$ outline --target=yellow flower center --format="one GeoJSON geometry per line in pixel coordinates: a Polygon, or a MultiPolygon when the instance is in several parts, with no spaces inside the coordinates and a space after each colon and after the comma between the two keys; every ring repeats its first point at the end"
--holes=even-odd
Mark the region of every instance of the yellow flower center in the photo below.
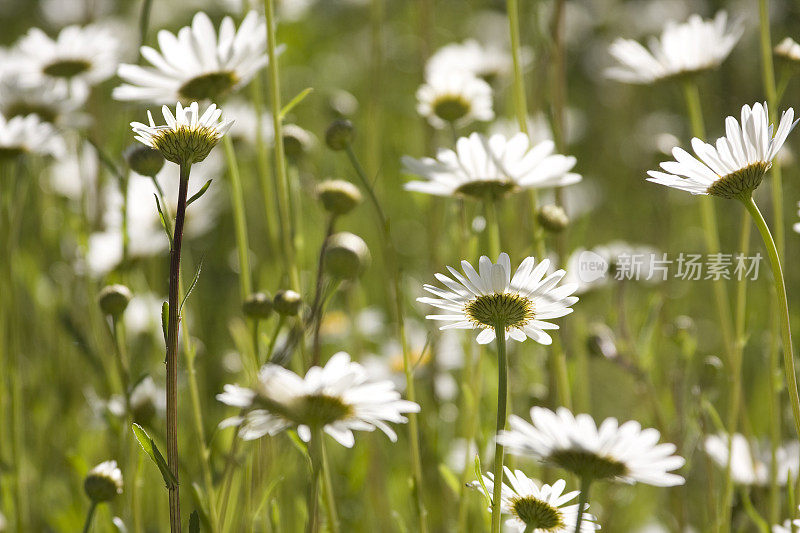
{"type": "Polygon", "coordinates": [[[433,102],[432,108],[435,115],[443,120],[447,122],[454,122],[464,117],[469,113],[471,106],[469,102],[459,95],[442,95],[433,102]]]}
{"type": "Polygon", "coordinates": [[[50,64],[43,68],[43,72],[49,76],[63,78],[70,78],[85,72],[91,68],[91,63],[85,60],[79,59],[63,59],[50,64]]]}
{"type": "Polygon", "coordinates": [[[464,311],[469,320],[479,326],[494,328],[500,323],[505,329],[514,328],[521,328],[529,322],[534,319],[534,313],[533,302],[526,297],[511,293],[493,294],[480,296],[468,302],[465,306],[464,311]]]}
{"type": "Polygon", "coordinates": [[[553,452],[549,457],[548,461],[554,463],[564,469],[572,472],[585,479],[611,479],[623,476],[627,471],[627,467],[622,463],[610,458],[601,456],[592,452],[576,450],[561,450],[553,452]]]}
{"type": "Polygon", "coordinates": [[[184,83],[178,90],[179,95],[184,99],[195,101],[215,99],[231,90],[239,80],[233,72],[225,71],[220,72],[214,72],[195,77],[184,83]]]}
{"type": "Polygon", "coordinates": [[[737,171],[721,177],[710,186],[706,192],[710,195],[731,199],[746,197],[759,186],[765,175],[771,166],[771,162],[757,162],[749,165],[737,171]]]}
{"type": "Polygon", "coordinates": [[[565,526],[561,512],[546,502],[540,500],[533,497],[519,497],[511,500],[511,513],[531,528],[548,531],[557,530],[565,526]]]}

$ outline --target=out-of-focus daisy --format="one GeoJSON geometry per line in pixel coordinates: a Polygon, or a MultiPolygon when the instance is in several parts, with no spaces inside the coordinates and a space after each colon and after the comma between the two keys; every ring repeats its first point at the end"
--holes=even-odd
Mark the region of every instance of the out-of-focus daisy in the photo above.
{"type": "MultiPolygon", "coordinates": [[[[736,484],[767,486],[770,480],[771,449],[765,445],[751,445],[743,435],[735,433],[730,444],[732,450],[731,457],[731,476],[736,484]]],[[[776,482],[782,486],[786,484],[788,478],[796,479],[800,465],[800,443],[795,441],[776,448],[776,482]]],[[[707,436],[704,443],[704,450],[721,469],[727,469],[729,443],[727,434],[720,434],[707,436]]]]}
{"type": "Polygon", "coordinates": [[[781,524],[776,524],[772,526],[771,531],[773,533],[795,533],[800,527],[800,519],[793,520],[786,520],[781,524]]]}
{"type": "Polygon", "coordinates": [[[530,412],[533,425],[515,415],[509,417],[509,430],[500,432],[496,439],[511,454],[530,455],[548,464],[554,465],[574,473],[583,479],[598,480],[617,480],[629,483],[639,482],[662,487],[680,485],[685,482],[684,478],[671,472],[683,466],[685,461],[682,457],[673,455],[677,447],[670,443],[658,443],[660,432],[654,428],[643,429],[638,422],[630,421],[620,425],[616,418],[607,418],[598,427],[592,417],[586,414],[574,415],[566,408],[559,408],[556,412],[540,407],[533,407],[530,412]]]}
{"type": "MultiPolygon", "coordinates": [[[[158,387],[150,376],[146,376],[133,386],[129,398],[132,420],[141,425],[146,425],[150,423],[154,417],[163,415],[165,411],[165,393],[164,389],[158,387]]],[[[126,415],[125,406],[125,399],[119,395],[115,395],[108,401],[108,408],[111,413],[119,417],[123,417],[126,415]]],[[[156,305],[156,309],[160,311],[160,302],[156,305]]]]}
{"type": "Polygon", "coordinates": [[[244,417],[235,421],[242,424],[239,435],[247,441],[267,435],[273,435],[296,425],[298,434],[305,442],[310,441],[314,428],[323,430],[343,446],[352,447],[354,443],[353,430],[371,431],[378,427],[394,442],[398,436],[386,422],[403,423],[407,421],[403,413],[418,412],[420,407],[415,403],[403,400],[390,381],[371,381],[362,365],[352,361],[347,353],[339,352],[331,357],[324,367],[311,367],[304,378],[278,365],[268,364],[260,370],[256,387],[252,389],[228,384],[217,398],[225,404],[248,410],[244,417]]]}
{"type": "MultiPolygon", "coordinates": [[[[251,144],[255,144],[258,126],[257,115],[253,106],[245,101],[237,99],[232,99],[225,104],[225,117],[233,121],[229,134],[235,139],[241,139],[251,144]]],[[[262,139],[267,143],[271,143],[273,138],[273,130],[272,119],[269,113],[263,111],[260,122],[262,139]]]]}
{"type": "Polygon", "coordinates": [[[418,89],[416,95],[418,103],[417,108],[418,113],[427,119],[431,125],[437,128],[444,128],[451,124],[457,127],[462,127],[474,121],[488,121],[494,119],[494,113],[492,107],[492,88],[483,80],[466,72],[445,72],[429,78],[418,89]]]}
{"type": "Polygon", "coordinates": [[[107,26],[94,24],[82,27],[75,25],[69,26],[61,30],[56,39],[51,39],[40,28],[33,28],[16,44],[16,49],[24,55],[27,66],[26,73],[32,75],[32,83],[38,82],[39,78],[70,82],[73,86],[81,84],[94,85],[113,76],[118,64],[120,43],[114,32],[107,26]]]}
{"type": "Polygon", "coordinates": [[[581,175],[569,172],[577,162],[574,157],[553,153],[555,144],[551,141],[543,141],[533,146],[523,132],[508,139],[498,134],[488,138],[478,133],[474,133],[469,136],[458,139],[455,150],[441,149],[436,159],[430,158],[415,159],[408,156],[402,158],[405,172],[425,178],[426,181],[413,181],[406,184],[404,189],[440,196],[467,196],[481,199],[498,198],[509,193],[525,189],[566,186],[581,181],[581,175]]]}
{"type": "Polygon", "coordinates": [[[662,258],[655,248],[644,245],[634,245],[621,241],[614,241],[590,249],[578,248],[569,257],[566,264],[567,274],[564,281],[579,284],[575,294],[582,294],[608,285],[616,281],[626,280],[656,282],[663,281],[666,274],[656,262],[662,258]]]}
{"type": "Polygon", "coordinates": [[[610,47],[609,52],[620,64],[605,71],[608,77],[625,83],[648,84],[670,77],[698,72],[715,68],[725,60],[742,35],[743,27],[739,22],[729,24],[726,12],[721,11],[711,20],[705,20],[694,14],[684,23],[667,22],[660,39],[651,38],[648,49],[636,41],[628,39],[617,39],[610,47]]]}
{"type": "Polygon", "coordinates": [[[165,104],[161,110],[167,125],[156,126],[149,110],[148,113],[149,125],[138,122],[131,123],[136,140],[161,152],[165,159],[177,164],[191,164],[203,161],[218,142],[230,128],[233,122],[222,118],[222,110],[211,104],[201,116],[198,103],[194,102],[185,108],[178,101],[175,116],[165,104]]]}
{"type": "MultiPolygon", "coordinates": [[[[564,493],[566,482],[561,479],[551,485],[545,484],[540,485],[535,481],[529,478],[520,470],[512,471],[507,467],[503,468],[508,484],[502,481],[501,492],[501,513],[512,515],[506,522],[506,526],[513,531],[539,533],[569,533],[574,531],[579,511],[579,504],[566,505],[579,496],[579,491],[564,493]]],[[[482,482],[473,481],[472,486],[481,492],[487,500],[491,502],[494,486],[494,475],[490,472],[482,475],[482,482]]],[[[600,529],[600,525],[596,524],[594,516],[586,512],[588,503],[583,510],[580,533],[588,533],[600,529]]]]}
{"type": "Polygon", "coordinates": [[[113,12],[114,6],[112,0],[93,0],[87,3],[85,0],[41,0],[38,4],[38,10],[40,15],[52,26],[57,27],[63,27],[72,24],[79,24],[91,20],[99,20],[109,15],[113,12]]]}
{"type": "Polygon", "coordinates": [[[111,460],[100,463],[89,471],[84,481],[84,487],[85,491],[92,501],[98,503],[112,500],[116,496],[122,493],[123,489],[123,481],[122,474],[115,460],[111,460]]]}
{"type": "Polygon", "coordinates": [[[495,79],[507,76],[512,71],[513,65],[510,53],[498,46],[485,46],[474,39],[469,39],[461,43],[451,43],[440,48],[428,59],[425,70],[427,79],[432,79],[441,75],[464,73],[480,78],[490,83],[495,79]]]}
{"type": "Polygon", "coordinates": [[[774,55],[780,59],[795,63],[800,62],[800,44],[789,37],[785,37],[779,44],[774,47],[774,55]]]}
{"type": "Polygon", "coordinates": [[[64,141],[51,124],[41,121],[37,115],[32,114],[25,116],[17,116],[8,120],[0,114],[0,161],[28,153],[40,155],[59,156],[65,152],[64,141]]]}
{"type": "Polygon", "coordinates": [[[203,12],[196,13],[191,25],[180,29],[177,36],[165,30],[158,32],[159,51],[147,46],[141,47],[140,53],[153,67],[145,67],[129,64],[121,64],[117,73],[126,83],[113,90],[113,97],[118,100],[138,101],[164,104],[179,101],[206,100],[215,99],[248,83],[256,73],[267,63],[265,22],[252,10],[246,16],[237,30],[231,17],[224,18],[217,34],[209,17],[203,12]]]}
{"type": "Polygon", "coordinates": [[[758,187],[788,135],[796,125],[792,107],[782,113],[779,126],[773,137],[773,126],[769,124],[767,104],[756,103],[752,107],[744,105],[741,112],[741,124],[732,116],[726,117],[726,136],[718,139],[715,146],[693,137],[691,144],[696,157],[679,147],[673,149],[674,161],[661,163],[661,168],[667,172],[648,171],[650,181],[696,194],[703,194],[729,198],[746,199],[758,187]]]}
{"type": "Polygon", "coordinates": [[[443,274],[436,274],[436,279],[445,285],[446,289],[426,284],[423,288],[437,298],[421,297],[418,301],[445,310],[446,314],[429,315],[425,318],[449,322],[440,329],[481,329],[477,337],[477,343],[486,344],[495,340],[495,329],[499,324],[505,329],[505,339],[511,338],[520,342],[530,338],[542,344],[550,344],[553,340],[545,331],[559,328],[548,320],[562,317],[572,312],[571,306],[579,299],[571,295],[577,287],[574,283],[556,287],[566,273],[563,269],[546,276],[551,261],[546,259],[537,264],[535,258],[529,257],[523,260],[512,276],[509,256],[502,252],[495,264],[486,255],[480,258],[477,272],[468,261],[461,261],[463,275],[448,265],[448,269],[455,280],[443,274]]]}

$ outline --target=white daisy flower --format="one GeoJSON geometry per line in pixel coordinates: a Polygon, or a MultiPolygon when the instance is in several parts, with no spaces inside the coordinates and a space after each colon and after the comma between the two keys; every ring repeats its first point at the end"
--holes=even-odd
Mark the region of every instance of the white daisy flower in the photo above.
{"type": "Polygon", "coordinates": [[[718,139],[714,146],[694,137],[691,142],[696,157],[679,147],[672,149],[676,161],[660,163],[661,168],[667,172],[648,171],[650,181],[696,194],[712,195],[727,198],[746,198],[758,187],[788,135],[799,121],[793,121],[794,113],[792,107],[782,113],[779,127],[773,137],[773,125],[769,124],[767,104],[756,103],[752,107],[744,105],[741,112],[741,126],[732,115],[726,118],[726,136],[718,139]]]}
{"type": "Polygon", "coordinates": [[[183,27],[176,35],[164,30],[157,33],[160,52],[148,46],[141,47],[140,53],[153,67],[143,67],[131,64],[121,64],[117,73],[126,83],[114,89],[113,98],[119,100],[148,102],[164,104],[179,101],[206,100],[218,98],[247,84],[258,71],[267,64],[266,47],[266,28],[264,20],[254,11],[250,11],[237,30],[231,17],[224,17],[217,34],[208,16],[203,11],[196,14],[190,27],[183,27]]]}
{"type": "Polygon", "coordinates": [[[222,424],[243,423],[238,435],[247,441],[267,435],[274,435],[295,425],[302,441],[309,442],[314,428],[320,428],[345,447],[353,447],[354,441],[353,430],[371,431],[378,427],[395,443],[397,435],[387,422],[404,423],[408,420],[403,414],[420,411],[418,404],[402,399],[390,381],[372,381],[359,363],[351,361],[349,353],[338,352],[322,367],[311,367],[304,378],[278,365],[266,364],[259,373],[257,386],[253,389],[228,384],[216,398],[223,403],[248,410],[242,419],[229,419],[222,424]]]}
{"type": "Polygon", "coordinates": [[[40,28],[33,28],[16,44],[16,49],[25,57],[27,66],[26,73],[32,76],[31,83],[37,83],[40,78],[61,81],[69,81],[74,86],[82,84],[95,85],[113,76],[119,61],[120,42],[111,28],[95,24],[82,27],[77,25],[68,26],[60,31],[56,39],[51,39],[40,28]]]}
{"type": "Polygon", "coordinates": [[[800,62],[800,44],[789,37],[785,37],[774,49],[774,53],[778,58],[793,62],[800,62]]]}
{"type": "Polygon", "coordinates": [[[537,264],[534,257],[525,258],[513,274],[508,254],[501,253],[495,265],[486,255],[480,258],[477,272],[468,261],[460,262],[465,275],[448,266],[449,271],[455,280],[443,274],[436,274],[436,278],[448,289],[426,284],[423,288],[437,297],[421,297],[418,301],[445,310],[447,314],[427,315],[427,319],[451,322],[439,329],[480,329],[477,339],[478,344],[486,344],[495,340],[495,327],[500,323],[505,329],[505,337],[521,342],[528,338],[545,345],[552,344],[552,339],[545,331],[559,328],[548,320],[562,317],[572,312],[571,306],[579,299],[571,295],[577,287],[574,283],[555,288],[566,274],[563,269],[545,276],[551,262],[546,259],[537,264]]]}
{"type": "Polygon", "coordinates": [[[800,529],[800,519],[796,519],[794,520],[786,520],[781,524],[776,524],[772,526],[771,531],[773,533],[796,533],[797,530],[800,529]]]}
{"type": "Polygon", "coordinates": [[[496,134],[488,138],[478,133],[474,133],[469,136],[458,139],[455,150],[443,149],[438,152],[436,159],[428,158],[416,159],[405,155],[402,159],[405,173],[422,177],[427,181],[413,181],[406,184],[404,189],[440,196],[468,196],[483,199],[488,197],[496,198],[518,190],[566,186],[579,182],[582,176],[569,172],[577,162],[574,157],[553,153],[555,145],[551,140],[544,141],[532,146],[525,133],[519,133],[509,138],[496,134]]]}
{"type": "MultiPolygon", "coordinates": [[[[772,461],[770,447],[765,444],[754,443],[752,446],[743,435],[735,433],[731,445],[731,476],[736,484],[745,485],[767,486],[770,481],[770,465],[772,461]]],[[[800,466],[800,444],[796,441],[776,448],[776,479],[779,485],[785,486],[788,478],[796,479],[800,466]]],[[[704,449],[711,459],[723,470],[727,468],[729,443],[727,435],[723,434],[707,436],[704,443],[704,449]]]]}
{"type": "Polygon", "coordinates": [[[495,79],[507,76],[511,73],[513,68],[512,57],[508,51],[498,46],[485,46],[474,39],[469,39],[461,43],[451,43],[440,48],[428,59],[425,69],[426,79],[432,79],[438,76],[455,73],[465,73],[482,79],[490,83],[495,79]]]}
{"type": "Polygon", "coordinates": [[[634,483],[638,482],[665,487],[684,484],[684,478],[670,471],[683,467],[685,460],[675,455],[676,445],[669,443],[658,444],[660,432],[654,428],[643,429],[638,422],[630,421],[620,425],[616,418],[607,418],[598,426],[589,414],[573,415],[568,409],[561,407],[556,412],[540,407],[533,407],[530,412],[533,425],[515,415],[509,417],[509,430],[499,432],[497,442],[506,447],[506,451],[511,454],[530,455],[546,463],[554,465],[574,473],[584,479],[606,479],[634,483]]]}
{"type": "Polygon", "coordinates": [[[175,116],[165,104],[161,109],[167,125],[156,126],[148,110],[149,126],[138,122],[132,122],[131,126],[135,134],[135,139],[150,147],[160,151],[166,160],[179,164],[191,164],[203,161],[211,150],[230,128],[233,121],[221,118],[222,110],[212,103],[201,116],[198,103],[194,102],[185,108],[178,101],[175,116]]]}
{"type": "Polygon", "coordinates": [[[40,155],[60,156],[65,153],[65,145],[63,140],[51,124],[44,122],[35,114],[24,116],[17,116],[7,120],[4,116],[0,115],[0,160],[11,158],[28,153],[40,155]]]}
{"type": "Polygon", "coordinates": [[[417,110],[420,115],[428,119],[429,123],[436,128],[445,128],[451,124],[457,127],[463,127],[474,121],[488,121],[494,119],[494,113],[492,107],[492,90],[488,83],[467,72],[444,72],[427,79],[425,83],[419,87],[416,94],[417,102],[417,110]]]}
{"type": "Polygon", "coordinates": [[[662,254],[652,247],[644,245],[635,245],[620,241],[614,241],[590,249],[580,248],[576,249],[569,257],[566,264],[567,274],[564,279],[564,283],[578,283],[576,294],[580,295],[609,285],[616,281],[628,280],[649,282],[656,283],[664,280],[664,274],[658,270],[659,266],[656,262],[662,258],[662,254]]]}
{"type": "MultiPolygon", "coordinates": [[[[540,484],[529,478],[520,470],[512,471],[507,467],[502,467],[509,484],[502,482],[500,512],[512,515],[504,524],[513,531],[539,533],[573,533],[578,518],[579,504],[565,505],[578,497],[579,491],[564,493],[566,482],[561,478],[552,485],[540,484]]],[[[482,493],[487,500],[491,502],[494,486],[494,475],[490,472],[482,476],[482,482],[474,481],[471,485],[482,493]]],[[[596,517],[583,511],[580,533],[589,533],[600,529],[600,525],[595,523],[596,517]]],[[[583,510],[589,509],[588,503],[583,510]]]]}
{"type": "Polygon", "coordinates": [[[648,84],[670,77],[716,68],[725,60],[742,35],[743,27],[738,21],[729,25],[726,11],[721,11],[711,20],[703,20],[699,15],[693,15],[684,23],[667,22],[660,39],[651,38],[648,49],[636,41],[628,39],[616,39],[609,48],[610,53],[620,64],[606,71],[606,76],[625,83],[648,84]]]}

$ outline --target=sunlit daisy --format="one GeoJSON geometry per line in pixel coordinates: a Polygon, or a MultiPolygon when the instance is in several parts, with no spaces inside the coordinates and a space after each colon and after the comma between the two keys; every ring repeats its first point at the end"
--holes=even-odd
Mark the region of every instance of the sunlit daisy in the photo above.
{"type": "Polygon", "coordinates": [[[718,139],[714,146],[694,137],[691,142],[696,157],[679,147],[673,149],[674,161],[661,163],[661,168],[667,172],[648,171],[650,181],[696,194],[712,195],[727,198],[746,199],[758,187],[788,135],[796,125],[792,107],[782,113],[779,127],[773,137],[773,125],[769,124],[767,104],[756,103],[752,107],[744,105],[741,112],[741,124],[732,116],[726,117],[726,136],[718,139]]]}
{"type": "Polygon", "coordinates": [[[474,121],[488,121],[494,119],[494,113],[492,107],[492,91],[487,82],[466,72],[445,72],[427,79],[425,83],[418,88],[416,95],[418,103],[417,110],[420,115],[428,119],[429,123],[436,128],[444,128],[451,124],[457,127],[462,127],[474,121]]]}
{"type": "MultiPolygon", "coordinates": [[[[551,485],[544,484],[540,485],[535,481],[529,478],[521,470],[511,471],[508,467],[504,467],[504,473],[508,483],[503,482],[501,489],[501,513],[513,515],[506,522],[506,526],[513,531],[536,533],[569,533],[574,532],[579,510],[578,502],[571,505],[565,505],[579,496],[579,491],[564,493],[566,482],[560,479],[551,485]]],[[[480,491],[487,500],[491,501],[494,485],[494,477],[492,473],[482,475],[482,482],[476,481],[472,482],[472,486],[480,491]]],[[[585,505],[580,529],[581,533],[593,532],[600,528],[593,515],[585,512],[589,505],[585,505]]]]}
{"type": "Polygon", "coordinates": [[[477,337],[477,343],[486,344],[495,340],[495,327],[504,327],[505,337],[521,342],[528,338],[542,344],[550,344],[553,340],[545,331],[559,328],[548,320],[562,317],[572,312],[571,306],[579,299],[571,295],[577,287],[574,283],[556,287],[566,273],[563,269],[546,276],[551,261],[546,259],[537,264],[534,257],[525,258],[513,274],[508,254],[501,253],[495,265],[486,255],[480,258],[477,272],[468,261],[461,261],[463,275],[453,268],[447,266],[454,279],[442,274],[436,274],[436,278],[445,285],[446,289],[426,284],[423,288],[437,298],[423,297],[417,301],[445,310],[445,314],[429,315],[425,318],[449,322],[440,329],[481,329],[477,337]]]}
{"type": "Polygon", "coordinates": [[[167,125],[156,126],[148,110],[149,126],[138,122],[130,123],[137,140],[161,152],[166,160],[179,164],[191,164],[204,160],[211,150],[230,128],[233,121],[221,118],[222,110],[212,103],[204,113],[200,115],[198,103],[194,102],[185,108],[178,101],[175,116],[165,104],[161,109],[167,125]]]}
{"type": "Polygon", "coordinates": [[[605,71],[608,77],[625,83],[648,84],[670,77],[716,68],[725,60],[742,35],[743,27],[739,22],[729,24],[727,14],[722,10],[711,20],[703,20],[699,15],[693,15],[684,23],[667,22],[660,38],[651,38],[649,42],[649,50],[636,41],[628,39],[617,39],[610,47],[609,52],[620,64],[605,71]]]}
{"type": "Polygon", "coordinates": [[[496,439],[511,454],[530,455],[544,462],[572,472],[582,478],[594,480],[617,480],[629,483],[639,482],[657,486],[672,486],[684,484],[684,478],[670,472],[684,466],[684,458],[674,455],[677,446],[668,442],[659,444],[660,432],[654,428],[643,429],[638,422],[630,421],[620,425],[616,418],[607,418],[598,426],[589,414],[573,415],[568,409],[561,407],[556,412],[540,407],[533,407],[530,412],[533,425],[515,415],[509,417],[510,430],[500,432],[496,439]]]}
{"type": "Polygon", "coordinates": [[[513,65],[511,56],[509,52],[497,46],[485,46],[474,39],[469,39],[461,43],[451,43],[437,50],[427,61],[425,70],[427,79],[435,78],[436,76],[463,72],[482,79],[490,83],[495,79],[506,76],[511,72],[513,65]]]}
{"type": "Polygon", "coordinates": [[[467,196],[483,199],[500,197],[506,194],[526,189],[566,186],[581,181],[581,176],[570,171],[576,163],[576,158],[553,153],[555,144],[547,140],[532,146],[525,133],[519,133],[510,138],[497,134],[488,138],[478,133],[474,133],[469,136],[458,139],[455,150],[443,149],[438,152],[436,159],[430,158],[415,159],[408,156],[402,157],[405,173],[423,177],[427,181],[413,181],[406,184],[404,189],[440,196],[467,196]]]}
{"type": "Polygon", "coordinates": [[[237,30],[231,17],[224,17],[217,34],[208,15],[202,12],[196,13],[191,26],[183,27],[176,35],[164,30],[157,33],[160,52],[148,46],[140,47],[141,54],[153,67],[145,67],[129,64],[119,65],[118,74],[126,83],[114,89],[113,94],[114,99],[158,103],[216,99],[247,84],[257,72],[267,63],[265,21],[254,11],[250,11],[237,30]]]}
{"type": "Polygon", "coordinates": [[[51,124],[41,121],[38,115],[17,116],[8,120],[0,114],[0,161],[27,153],[42,155],[59,156],[65,152],[64,141],[51,124]]]}
{"type": "Polygon", "coordinates": [[[345,447],[352,447],[354,443],[353,430],[371,431],[377,428],[381,430],[394,442],[398,436],[386,422],[403,423],[407,421],[404,413],[419,412],[419,405],[402,399],[391,381],[372,381],[359,363],[352,362],[348,353],[340,352],[331,357],[324,367],[312,367],[303,378],[279,365],[267,364],[261,369],[256,387],[252,389],[228,384],[217,398],[225,404],[248,410],[243,419],[235,421],[242,424],[239,435],[247,441],[267,435],[273,435],[296,425],[298,434],[305,442],[310,441],[313,429],[322,429],[345,447]]]}
{"type": "Polygon", "coordinates": [[[789,37],[785,37],[779,44],[775,46],[774,51],[775,56],[781,59],[794,63],[800,62],[800,44],[789,37]]]}
{"type": "MultiPolygon", "coordinates": [[[[736,484],[766,486],[770,481],[770,465],[772,461],[772,454],[769,445],[755,443],[751,445],[743,435],[736,433],[730,445],[732,450],[731,459],[731,475],[736,484]]],[[[786,484],[789,477],[796,479],[800,464],[800,444],[795,441],[779,447],[775,450],[776,470],[776,482],[782,486],[786,484]]],[[[704,443],[705,451],[721,469],[727,469],[729,443],[727,434],[720,434],[707,436],[704,443]]]]}
{"type": "Polygon", "coordinates": [[[113,76],[118,64],[120,43],[114,32],[109,27],[98,25],[79,26],[73,25],[61,30],[56,39],[51,39],[39,28],[32,28],[18,43],[16,48],[25,56],[29,74],[47,79],[84,83],[90,85],[95,85],[113,76]]]}

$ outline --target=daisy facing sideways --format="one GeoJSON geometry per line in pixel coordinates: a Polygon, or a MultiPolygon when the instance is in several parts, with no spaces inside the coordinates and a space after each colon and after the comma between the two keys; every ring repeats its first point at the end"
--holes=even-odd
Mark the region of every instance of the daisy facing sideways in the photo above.
{"type": "MultiPolygon", "coordinates": [[[[506,526],[513,531],[539,533],[572,533],[578,517],[579,507],[577,503],[566,505],[578,496],[579,491],[564,493],[566,482],[560,479],[551,485],[544,484],[540,485],[535,481],[529,478],[521,470],[511,471],[508,467],[504,467],[504,474],[509,483],[503,482],[501,489],[501,512],[512,516],[506,521],[506,526]]],[[[494,486],[494,477],[492,473],[483,474],[481,481],[472,481],[471,486],[481,492],[487,500],[491,502],[494,486]]],[[[579,533],[588,533],[601,529],[593,515],[584,512],[579,533]]],[[[588,509],[588,503],[583,510],[588,509]]]]}
{"type": "Polygon", "coordinates": [[[577,284],[558,285],[566,273],[563,269],[546,276],[551,263],[546,259],[537,264],[534,257],[525,258],[513,274],[508,254],[501,253],[496,264],[486,256],[481,256],[477,272],[468,261],[461,261],[463,275],[451,267],[447,267],[453,278],[437,273],[436,277],[446,288],[425,284],[424,289],[436,297],[420,297],[417,301],[445,310],[445,314],[427,315],[428,319],[450,322],[439,329],[481,329],[476,339],[479,344],[488,344],[496,338],[496,328],[503,328],[506,339],[511,338],[521,343],[528,337],[541,344],[552,344],[552,338],[545,331],[559,328],[548,320],[562,317],[572,312],[571,306],[579,300],[571,295],[577,288],[577,284]]]}
{"type": "Polygon", "coordinates": [[[223,393],[216,396],[220,402],[246,410],[245,415],[224,421],[223,425],[241,425],[239,436],[245,440],[252,440],[267,435],[274,435],[295,426],[302,441],[309,442],[315,430],[322,430],[348,449],[354,445],[353,430],[370,431],[379,428],[394,442],[398,436],[387,423],[405,423],[408,419],[402,414],[419,412],[419,405],[402,399],[391,381],[371,381],[363,366],[351,360],[349,354],[341,351],[331,357],[324,367],[312,367],[303,378],[279,365],[267,364],[259,371],[258,384],[252,389],[229,384],[225,385],[223,393]]]}

